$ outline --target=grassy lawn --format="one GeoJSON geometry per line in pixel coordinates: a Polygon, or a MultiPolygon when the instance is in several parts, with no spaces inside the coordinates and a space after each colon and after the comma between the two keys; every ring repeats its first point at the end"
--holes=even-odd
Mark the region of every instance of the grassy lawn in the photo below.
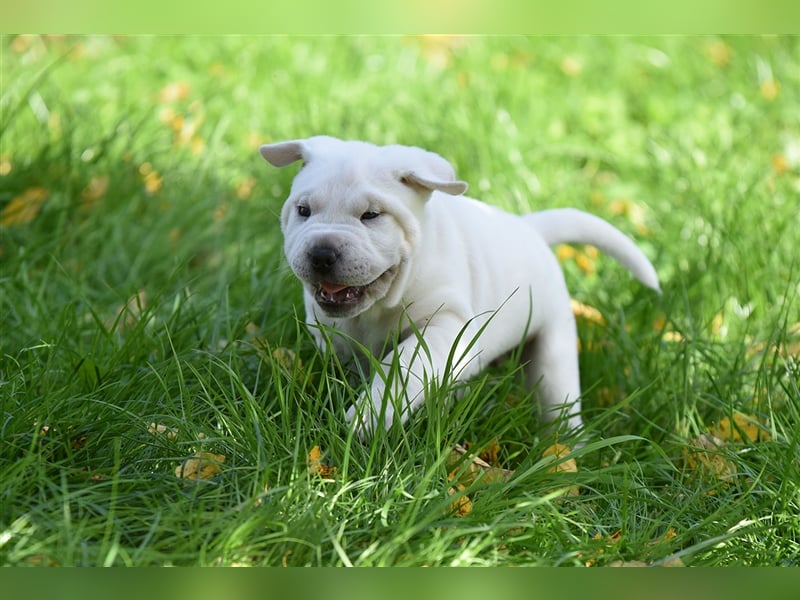
{"type": "Polygon", "coordinates": [[[0,565],[606,565],[621,561],[698,565],[792,565],[800,563],[800,260],[800,38],[580,38],[230,37],[50,38],[0,37],[0,494],[0,565]],[[660,271],[664,295],[652,295],[611,260],[584,247],[557,248],[579,311],[585,431],[560,443],[583,448],[555,463],[510,360],[481,375],[446,412],[453,390],[442,388],[410,422],[362,444],[348,431],[343,413],[364,382],[314,346],[302,323],[301,290],[282,258],[278,214],[294,170],[269,167],[256,152],[260,143],[321,134],[427,147],[450,159],[474,197],[514,212],[573,205],[600,215],[635,237],[660,271]],[[515,471],[509,482],[492,481],[487,469],[476,480],[450,460],[455,444],[467,445],[494,467],[515,471]]]}

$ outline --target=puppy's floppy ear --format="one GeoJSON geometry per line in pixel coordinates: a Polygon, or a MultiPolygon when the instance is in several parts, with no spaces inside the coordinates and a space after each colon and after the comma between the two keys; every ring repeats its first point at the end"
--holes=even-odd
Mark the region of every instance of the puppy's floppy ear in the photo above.
{"type": "Polygon", "coordinates": [[[401,183],[414,187],[421,187],[430,191],[436,190],[447,193],[451,195],[458,195],[464,193],[468,187],[466,183],[462,181],[440,179],[430,176],[421,174],[415,171],[409,171],[400,176],[401,183]]]}
{"type": "Polygon", "coordinates": [[[259,151],[264,158],[274,166],[279,167],[283,167],[293,163],[304,158],[304,154],[306,150],[306,146],[303,140],[293,140],[270,144],[260,145],[259,151]]]}
{"type": "Polygon", "coordinates": [[[400,164],[396,172],[401,183],[416,188],[429,192],[435,190],[458,196],[466,191],[468,185],[464,182],[456,180],[454,168],[448,161],[438,154],[417,147],[395,146],[390,146],[386,149],[391,152],[392,160],[398,160],[400,164]]]}

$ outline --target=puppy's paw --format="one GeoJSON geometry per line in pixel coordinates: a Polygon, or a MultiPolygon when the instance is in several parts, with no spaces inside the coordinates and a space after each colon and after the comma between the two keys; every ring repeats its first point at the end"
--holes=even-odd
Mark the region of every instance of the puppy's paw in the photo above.
{"type": "Polygon", "coordinates": [[[347,421],[353,428],[355,433],[362,442],[372,437],[376,432],[382,421],[384,429],[388,429],[391,425],[393,420],[393,411],[388,407],[381,420],[381,409],[365,398],[361,397],[358,402],[353,405],[347,410],[346,417],[347,421]]]}
{"type": "Polygon", "coordinates": [[[348,423],[353,429],[355,434],[362,443],[374,434],[376,422],[377,421],[369,416],[371,412],[370,407],[353,405],[347,411],[346,418],[348,423]]]}

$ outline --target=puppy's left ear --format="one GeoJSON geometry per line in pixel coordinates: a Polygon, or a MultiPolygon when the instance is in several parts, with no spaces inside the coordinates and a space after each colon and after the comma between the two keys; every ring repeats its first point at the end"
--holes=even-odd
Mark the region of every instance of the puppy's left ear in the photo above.
{"type": "Polygon", "coordinates": [[[445,180],[426,175],[423,175],[415,171],[410,171],[401,175],[400,180],[402,184],[414,187],[420,187],[430,191],[437,190],[452,195],[457,195],[462,194],[466,191],[468,186],[466,182],[455,180],[445,180]]]}
{"type": "Polygon", "coordinates": [[[275,167],[283,167],[293,163],[304,158],[305,145],[302,140],[293,140],[269,144],[262,145],[259,149],[262,156],[275,167]]]}
{"type": "Polygon", "coordinates": [[[390,157],[395,166],[395,173],[401,183],[413,188],[418,192],[429,193],[435,190],[452,195],[458,195],[464,193],[467,188],[467,183],[456,179],[454,167],[441,156],[418,147],[398,146],[389,146],[385,149],[391,153],[390,157]]]}

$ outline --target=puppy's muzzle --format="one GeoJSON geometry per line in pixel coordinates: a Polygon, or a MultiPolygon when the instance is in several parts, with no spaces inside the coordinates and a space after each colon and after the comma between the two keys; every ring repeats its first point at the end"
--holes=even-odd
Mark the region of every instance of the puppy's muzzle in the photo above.
{"type": "Polygon", "coordinates": [[[337,282],[336,272],[341,253],[336,247],[326,244],[318,244],[310,248],[306,254],[308,263],[313,271],[314,275],[317,280],[314,296],[317,304],[330,314],[343,315],[361,302],[365,292],[366,286],[351,286],[337,282]]]}
{"type": "Polygon", "coordinates": [[[323,275],[329,274],[339,258],[340,254],[334,247],[325,245],[311,247],[307,254],[309,263],[318,275],[323,275]]]}

